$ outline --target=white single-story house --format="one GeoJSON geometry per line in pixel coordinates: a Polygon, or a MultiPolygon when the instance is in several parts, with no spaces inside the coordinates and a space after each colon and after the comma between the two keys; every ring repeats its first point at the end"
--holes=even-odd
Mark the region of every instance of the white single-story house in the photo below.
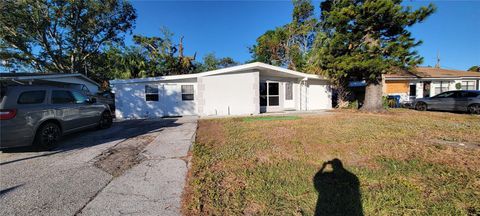
{"type": "Polygon", "coordinates": [[[383,91],[385,95],[400,96],[400,102],[407,102],[417,98],[429,97],[434,96],[443,92],[453,90],[480,90],[480,72],[465,71],[446,69],[431,67],[418,67],[410,71],[406,71],[400,70],[393,73],[387,74],[384,75],[384,80],[383,91]]]}
{"type": "Polygon", "coordinates": [[[115,114],[117,118],[138,118],[191,115],[206,116],[249,115],[267,112],[277,112],[289,110],[319,110],[332,108],[331,89],[329,83],[325,78],[318,75],[303,73],[263,63],[255,62],[201,73],[121,80],[111,80],[110,84],[115,95],[115,103],[116,109],[115,114]]]}
{"type": "Polygon", "coordinates": [[[50,85],[68,88],[76,89],[87,93],[88,94],[95,94],[99,91],[100,87],[98,83],[94,81],[82,74],[76,73],[63,74],[51,73],[0,73],[0,80],[12,82],[19,84],[28,85],[36,84],[45,85],[50,85]]]}

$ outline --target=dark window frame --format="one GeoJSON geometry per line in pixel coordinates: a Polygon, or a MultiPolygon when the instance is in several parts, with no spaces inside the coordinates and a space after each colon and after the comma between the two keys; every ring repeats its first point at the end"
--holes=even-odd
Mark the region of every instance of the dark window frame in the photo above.
{"type": "Polygon", "coordinates": [[[280,104],[280,84],[277,82],[269,82],[268,85],[268,106],[279,106],[280,104]],[[278,93],[276,94],[271,94],[271,90],[277,91],[273,93],[278,93]],[[272,87],[276,85],[276,88],[272,87]]]}
{"type": "Polygon", "coordinates": [[[17,100],[17,104],[25,105],[28,104],[41,104],[45,102],[46,95],[46,91],[44,90],[34,90],[30,91],[25,91],[20,94],[17,100]],[[36,92],[41,92],[43,93],[43,97],[42,97],[41,101],[28,102],[21,102],[22,96],[24,96],[26,94],[31,93],[35,93],[33,92],[38,93],[36,92]]]}
{"type": "Polygon", "coordinates": [[[160,91],[159,90],[159,86],[157,85],[145,85],[144,94],[145,92],[145,100],[148,101],[159,101],[159,95],[160,91]],[[154,91],[151,91],[152,90],[154,91]]]}
{"type": "Polygon", "coordinates": [[[182,101],[193,101],[195,96],[194,95],[194,85],[192,84],[188,84],[190,85],[181,85],[181,91],[182,101]],[[189,92],[186,92],[187,91],[189,92]]]}

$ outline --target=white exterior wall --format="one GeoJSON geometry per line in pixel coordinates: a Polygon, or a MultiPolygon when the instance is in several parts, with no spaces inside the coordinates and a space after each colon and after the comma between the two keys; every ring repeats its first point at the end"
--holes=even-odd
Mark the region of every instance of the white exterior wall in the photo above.
{"type": "Polygon", "coordinates": [[[248,72],[199,77],[198,82],[199,95],[198,102],[198,113],[203,116],[220,115],[242,115],[257,114],[260,112],[259,103],[259,72],[255,71],[248,72]]]}
{"type": "Polygon", "coordinates": [[[307,110],[332,109],[332,94],[331,89],[327,82],[326,81],[316,80],[308,80],[307,83],[308,83],[307,96],[307,110]]]}
{"type": "Polygon", "coordinates": [[[422,82],[416,82],[416,98],[423,98],[423,87],[424,87],[422,82]]]}
{"type": "Polygon", "coordinates": [[[151,82],[147,83],[116,84],[112,87],[115,94],[115,104],[116,108],[115,113],[116,117],[122,119],[159,117],[168,116],[193,115],[197,115],[196,102],[195,100],[198,96],[197,91],[197,84],[193,82],[165,83],[160,82],[151,82]],[[146,101],[145,96],[145,85],[157,85],[159,89],[159,101],[146,101]],[[181,85],[194,85],[194,101],[182,101],[181,92],[181,85]]]}
{"type": "Polygon", "coordinates": [[[440,83],[442,82],[442,86],[444,87],[448,87],[448,90],[455,90],[455,81],[447,80],[444,80],[440,81],[432,81],[430,87],[430,97],[432,97],[436,95],[435,90],[436,87],[440,87],[440,83]]]}
{"type": "Polygon", "coordinates": [[[300,102],[301,100],[300,95],[300,91],[301,91],[299,82],[295,82],[297,83],[293,83],[294,95],[294,107],[296,110],[300,110],[300,102]]]}

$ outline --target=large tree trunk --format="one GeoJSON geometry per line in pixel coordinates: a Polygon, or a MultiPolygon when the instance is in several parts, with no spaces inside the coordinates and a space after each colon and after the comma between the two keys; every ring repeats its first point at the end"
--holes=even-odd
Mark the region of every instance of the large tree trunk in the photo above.
{"type": "Polygon", "coordinates": [[[368,83],[366,87],[365,96],[364,102],[362,107],[360,109],[361,111],[372,112],[384,112],[386,111],[384,107],[383,108],[382,95],[383,95],[382,90],[382,86],[381,82],[377,82],[379,83],[368,83]]]}

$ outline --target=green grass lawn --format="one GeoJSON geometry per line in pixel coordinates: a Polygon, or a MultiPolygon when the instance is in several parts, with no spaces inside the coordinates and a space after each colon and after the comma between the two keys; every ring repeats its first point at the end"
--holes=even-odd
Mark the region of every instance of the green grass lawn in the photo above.
{"type": "Polygon", "coordinates": [[[247,122],[256,121],[265,121],[282,120],[293,120],[300,119],[300,117],[298,116],[264,116],[260,117],[249,117],[243,118],[243,121],[247,122]]]}
{"type": "Polygon", "coordinates": [[[386,114],[368,114],[346,111],[320,116],[303,116],[299,118],[260,119],[256,118],[236,118],[200,120],[193,152],[192,164],[183,200],[183,213],[187,215],[357,215],[466,215],[480,214],[480,116],[447,113],[421,112],[406,110],[396,110],[386,114]]]}

